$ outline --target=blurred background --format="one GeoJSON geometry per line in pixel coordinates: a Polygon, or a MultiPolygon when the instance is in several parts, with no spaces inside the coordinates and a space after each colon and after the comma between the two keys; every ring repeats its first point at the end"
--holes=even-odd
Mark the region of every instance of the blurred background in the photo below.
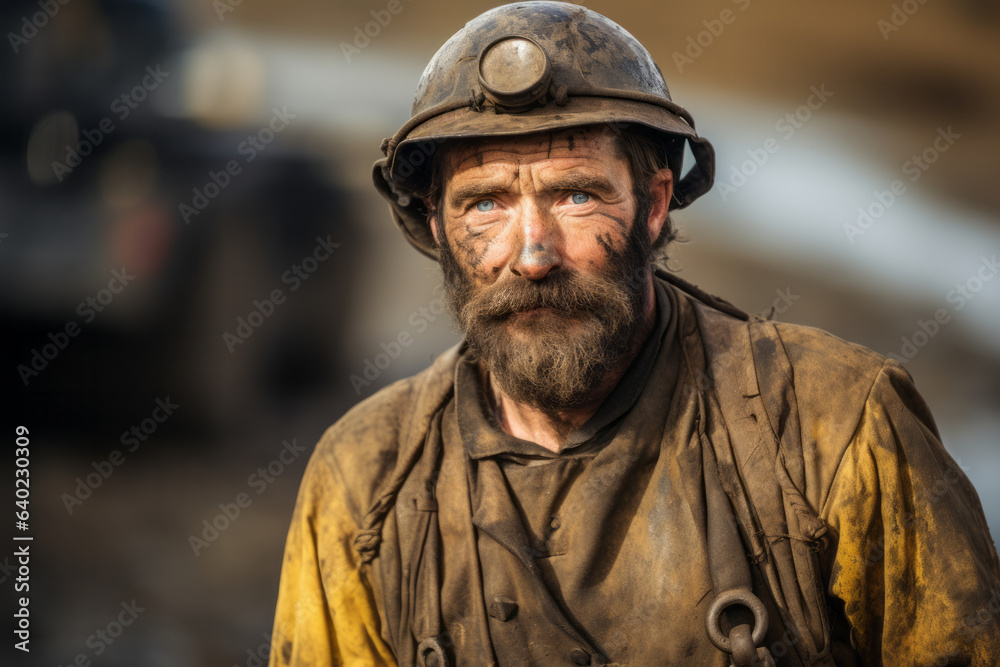
{"type": "MultiPolygon", "coordinates": [[[[31,437],[32,652],[9,664],[163,665],[260,666],[266,657],[285,533],[308,454],[324,429],[360,399],[422,368],[458,339],[442,307],[437,267],[407,246],[369,182],[380,140],[404,123],[422,67],[448,37],[495,2],[401,0],[397,14],[386,14],[388,2],[225,0],[14,0],[0,8],[3,95],[0,112],[0,342],[7,357],[5,473],[13,477],[13,425],[27,425],[31,437]],[[412,344],[393,344],[405,332],[412,344]]],[[[990,0],[808,3],[719,0],[700,2],[586,2],[633,32],[658,60],[675,100],[688,109],[718,152],[717,188],[676,217],[688,240],[674,249],[671,269],[748,310],[818,327],[903,360],[933,411],[947,447],[979,489],[994,536],[1000,529],[1000,290],[995,257],[1000,250],[1000,8],[990,0]]],[[[11,601],[15,558],[0,549],[0,584],[11,601]]]]}

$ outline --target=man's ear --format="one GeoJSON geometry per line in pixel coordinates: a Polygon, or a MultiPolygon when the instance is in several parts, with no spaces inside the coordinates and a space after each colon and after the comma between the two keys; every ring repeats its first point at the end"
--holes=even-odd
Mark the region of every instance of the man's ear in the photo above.
{"type": "Polygon", "coordinates": [[[658,239],[669,213],[669,205],[673,192],[674,181],[672,171],[668,168],[663,168],[651,178],[649,187],[652,200],[651,208],[647,222],[650,236],[650,242],[654,243],[658,239]]]}
{"type": "Polygon", "coordinates": [[[441,242],[438,230],[439,213],[434,204],[430,199],[424,197],[423,201],[425,207],[428,212],[428,221],[434,241],[437,246],[441,246],[441,242]]]}

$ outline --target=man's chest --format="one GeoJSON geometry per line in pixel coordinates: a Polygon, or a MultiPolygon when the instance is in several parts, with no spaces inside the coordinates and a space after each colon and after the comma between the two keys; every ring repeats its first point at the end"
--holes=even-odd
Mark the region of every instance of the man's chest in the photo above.
{"type": "Polygon", "coordinates": [[[446,454],[438,486],[443,565],[441,612],[447,631],[458,636],[455,655],[462,664],[461,644],[474,619],[485,610],[487,635],[500,664],[584,665],[589,664],[725,664],[724,657],[707,641],[703,622],[712,591],[703,535],[692,516],[675,459],[660,455],[660,441],[644,443],[613,443],[595,456],[558,459],[536,465],[493,459],[470,462],[446,454]],[[448,500],[459,493],[465,485],[468,503],[448,500]]]}

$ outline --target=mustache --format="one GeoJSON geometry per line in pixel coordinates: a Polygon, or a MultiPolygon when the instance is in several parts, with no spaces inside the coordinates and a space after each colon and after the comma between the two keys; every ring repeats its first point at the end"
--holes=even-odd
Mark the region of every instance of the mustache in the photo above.
{"type": "Polygon", "coordinates": [[[462,309],[467,316],[473,314],[479,322],[494,322],[506,319],[516,314],[536,309],[550,309],[569,315],[600,312],[609,299],[615,299],[621,297],[606,281],[581,274],[574,270],[561,270],[540,281],[533,281],[518,277],[512,278],[487,288],[483,287],[474,290],[469,293],[462,309]]]}

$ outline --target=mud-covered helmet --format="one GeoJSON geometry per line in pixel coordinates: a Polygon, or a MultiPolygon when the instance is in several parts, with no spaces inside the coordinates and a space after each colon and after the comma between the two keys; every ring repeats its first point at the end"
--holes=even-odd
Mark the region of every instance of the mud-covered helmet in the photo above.
{"type": "MultiPolygon", "coordinates": [[[[416,91],[410,120],[381,145],[385,156],[374,164],[373,177],[377,189],[389,202],[393,218],[408,240],[425,255],[438,258],[422,201],[415,194],[427,187],[434,151],[449,139],[512,136],[602,123],[613,128],[629,124],[645,126],[671,144],[689,142],[696,164],[676,185],[671,209],[683,208],[710,189],[714,179],[714,151],[710,143],[696,134],[691,114],[672,101],[661,72],[646,49],[622,27],[596,12],[571,3],[539,1],[504,5],[491,10],[470,21],[438,50],[423,72],[416,91]]],[[[681,175],[683,150],[668,151],[671,171],[681,175]]]]}

